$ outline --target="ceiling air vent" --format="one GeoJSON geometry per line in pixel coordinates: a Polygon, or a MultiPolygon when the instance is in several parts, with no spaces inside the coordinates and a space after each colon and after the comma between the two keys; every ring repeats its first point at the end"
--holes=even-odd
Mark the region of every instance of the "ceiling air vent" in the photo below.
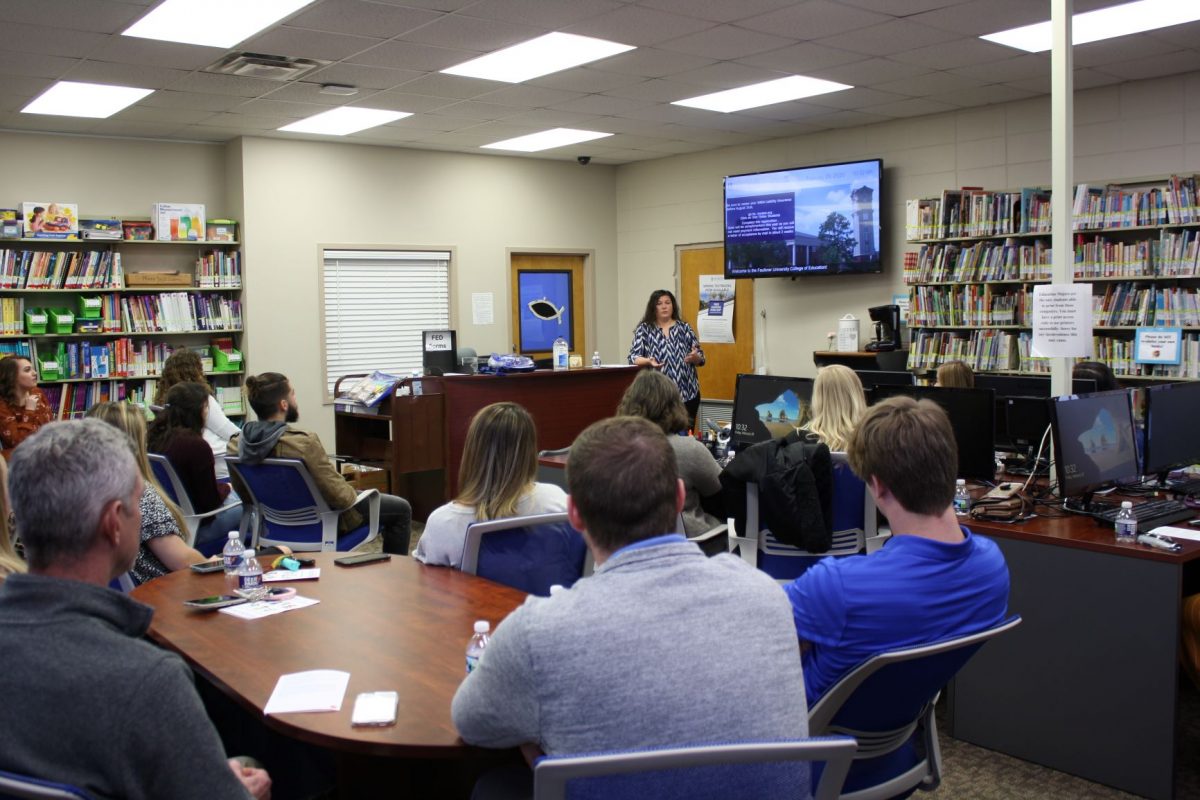
{"type": "Polygon", "coordinates": [[[280,81],[294,80],[319,67],[329,65],[331,61],[303,58],[297,58],[267,54],[244,52],[229,55],[203,70],[206,72],[280,81]]]}

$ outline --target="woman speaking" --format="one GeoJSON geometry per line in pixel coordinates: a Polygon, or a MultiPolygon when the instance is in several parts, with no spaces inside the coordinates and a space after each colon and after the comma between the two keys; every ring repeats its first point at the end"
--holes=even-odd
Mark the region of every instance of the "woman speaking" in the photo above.
{"type": "Polygon", "coordinates": [[[628,359],[630,364],[657,368],[677,386],[689,417],[689,427],[694,428],[700,401],[700,394],[696,366],[705,364],[705,357],[695,333],[689,324],[680,319],[677,301],[669,290],[656,290],[650,296],[643,318],[635,329],[628,359]]]}

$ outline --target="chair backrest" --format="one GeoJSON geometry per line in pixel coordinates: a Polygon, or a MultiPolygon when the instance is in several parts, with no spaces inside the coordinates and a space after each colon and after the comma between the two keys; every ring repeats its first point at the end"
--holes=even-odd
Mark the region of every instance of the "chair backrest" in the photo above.
{"type": "Polygon", "coordinates": [[[185,515],[195,515],[194,508],[184,486],[182,481],[165,455],[154,453],[148,453],[147,456],[154,476],[158,483],[166,493],[169,499],[175,503],[185,515]]]}
{"type": "Polygon", "coordinates": [[[91,800],[90,795],[70,785],[30,777],[6,771],[0,771],[0,800],[15,798],[22,800],[91,800]]]}
{"type": "Polygon", "coordinates": [[[275,542],[294,542],[300,544],[320,544],[323,539],[323,522],[320,515],[332,513],[303,462],[298,459],[268,458],[256,464],[243,463],[239,458],[231,456],[226,459],[231,472],[237,475],[249,492],[257,512],[260,525],[266,529],[262,538],[275,542]]]}
{"type": "Polygon", "coordinates": [[[549,596],[549,586],[557,584],[569,588],[582,576],[588,551],[582,535],[571,526],[565,513],[552,513],[477,522],[468,526],[461,565],[462,570],[539,596],[549,596]]]}
{"type": "Polygon", "coordinates": [[[755,800],[762,798],[808,798],[810,761],[825,762],[821,780],[812,796],[817,800],[832,800],[838,796],[855,749],[854,740],[844,736],[803,740],[709,745],[577,756],[553,756],[540,759],[534,766],[534,800],[653,798],[686,798],[690,800],[755,800]]]}

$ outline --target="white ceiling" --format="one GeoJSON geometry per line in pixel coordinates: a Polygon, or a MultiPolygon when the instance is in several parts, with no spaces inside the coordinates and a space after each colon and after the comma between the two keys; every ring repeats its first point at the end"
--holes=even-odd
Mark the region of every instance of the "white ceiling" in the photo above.
{"type": "MultiPolygon", "coordinates": [[[[1029,54],[977,39],[982,34],[1048,19],[1050,0],[342,0],[319,0],[230,51],[120,36],[155,0],[0,0],[0,129],[219,142],[243,135],[352,141],[414,148],[474,152],[484,144],[553,127],[576,127],[616,134],[602,140],[532,155],[539,158],[568,159],[587,153],[597,163],[616,164],[1049,94],[1049,54],[1029,54]],[[637,50],[517,85],[440,74],[437,70],[550,31],[565,31],[636,45],[637,50]],[[673,106],[670,101],[797,73],[855,85],[852,90],[730,114],[673,106]],[[20,113],[20,109],[58,79],[141,86],[157,91],[105,121],[20,113]],[[414,116],[344,138],[276,132],[277,127],[341,104],[408,111],[414,116]],[[200,70],[235,50],[333,61],[293,83],[211,74],[200,70]],[[321,83],[353,84],[361,90],[353,98],[319,94],[321,83]]],[[[1084,88],[1200,70],[1200,22],[1076,47],[1075,86],[1084,88]]],[[[1076,12],[1114,4],[1114,0],[1075,0],[1076,12]]]]}

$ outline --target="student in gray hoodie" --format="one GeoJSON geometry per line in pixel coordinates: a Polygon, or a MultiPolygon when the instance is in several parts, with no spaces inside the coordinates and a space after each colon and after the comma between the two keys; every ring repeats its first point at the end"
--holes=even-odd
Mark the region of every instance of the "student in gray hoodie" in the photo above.
{"type": "MultiPolygon", "coordinates": [[[[295,392],[286,376],[279,373],[269,372],[247,378],[246,385],[248,401],[258,417],[257,421],[247,422],[240,433],[233,436],[228,443],[228,452],[246,463],[258,463],[269,457],[302,459],[322,495],[331,508],[347,508],[339,517],[339,533],[344,533],[362,525],[367,513],[367,500],[362,501],[353,506],[358,492],[334,468],[317,434],[290,426],[300,418],[295,392]]],[[[411,523],[411,506],[404,498],[381,493],[380,524],[384,551],[404,555],[408,553],[411,523]]],[[[242,497],[250,497],[248,491],[236,476],[230,476],[235,488],[242,497]]]]}

